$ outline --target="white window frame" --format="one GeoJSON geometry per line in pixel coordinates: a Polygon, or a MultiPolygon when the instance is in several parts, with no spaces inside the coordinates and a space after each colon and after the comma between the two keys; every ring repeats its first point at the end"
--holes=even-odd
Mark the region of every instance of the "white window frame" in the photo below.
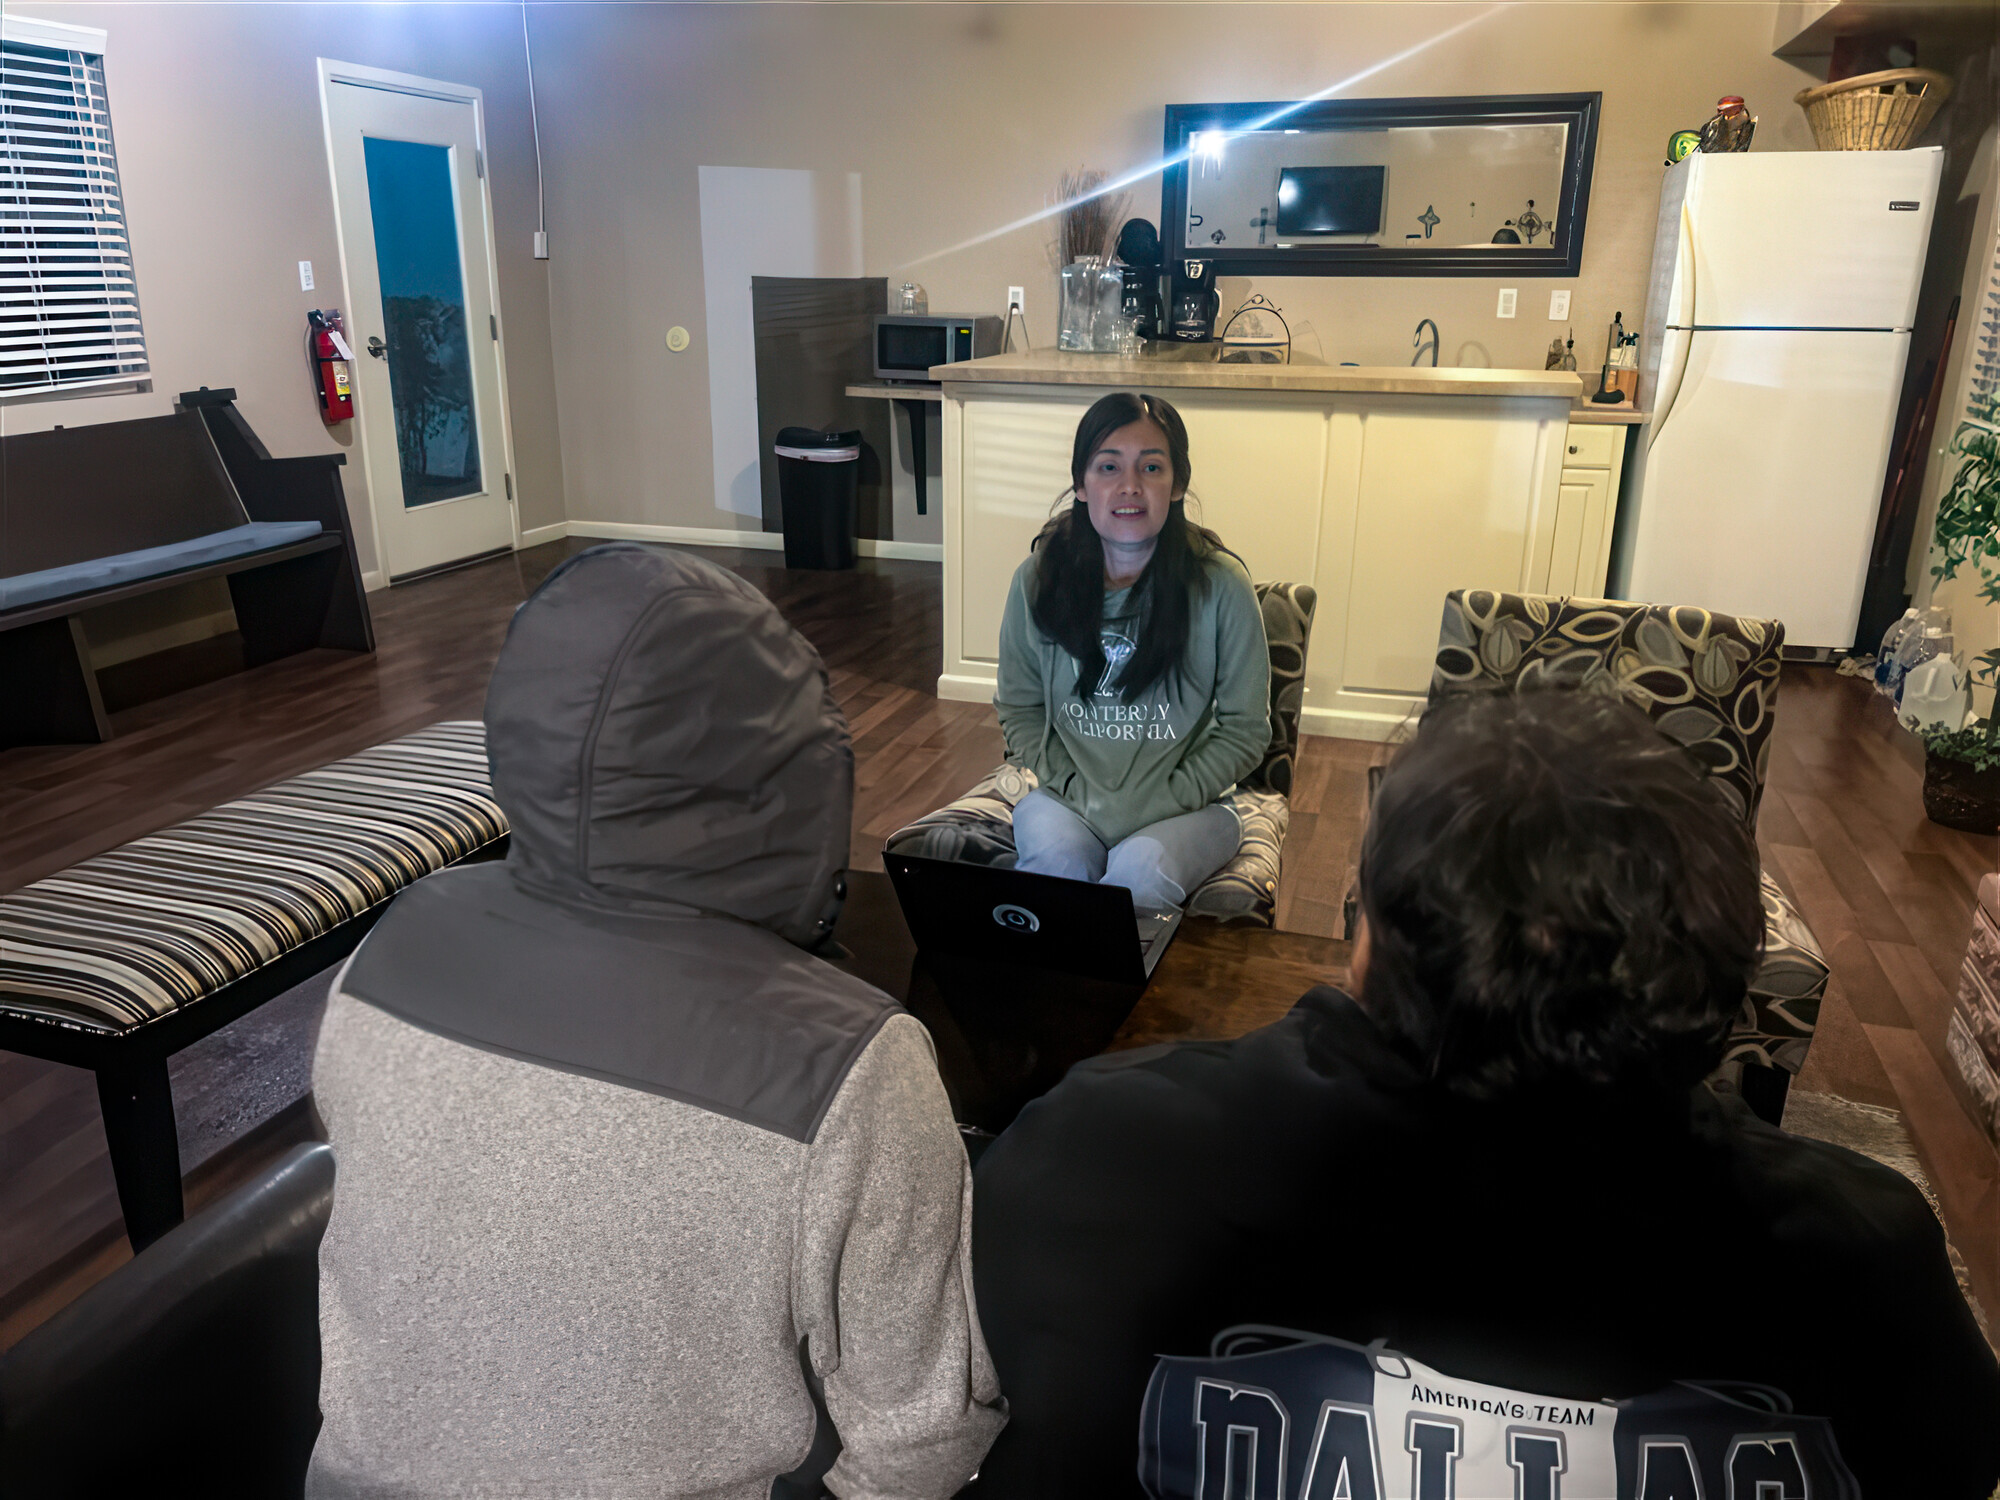
{"type": "Polygon", "coordinates": [[[107,33],[95,28],[8,15],[0,16],[0,41],[66,51],[80,77],[87,112],[74,123],[53,122],[38,132],[33,117],[15,114],[34,97],[21,91],[22,79],[10,74],[0,105],[0,399],[102,392],[142,384],[150,371],[104,76],[107,33]],[[46,263],[82,268],[94,263],[100,274],[87,284],[66,284],[46,276],[38,252],[61,251],[46,263]],[[81,179],[36,175],[36,144],[83,167],[81,179]],[[94,308],[100,311],[95,321],[63,321],[94,308]],[[76,216],[83,207],[90,211],[87,223],[76,216]]]}

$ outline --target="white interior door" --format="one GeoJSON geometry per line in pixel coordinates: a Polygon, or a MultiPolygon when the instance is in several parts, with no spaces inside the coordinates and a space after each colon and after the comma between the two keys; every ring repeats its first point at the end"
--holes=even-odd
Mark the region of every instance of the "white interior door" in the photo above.
{"type": "Polygon", "coordinates": [[[392,581],[517,545],[491,249],[490,208],[485,190],[479,96],[474,89],[323,63],[323,96],[347,294],[346,325],[356,358],[356,412],[383,569],[392,581]]]}
{"type": "Polygon", "coordinates": [[[1788,645],[1849,648],[1853,643],[1908,340],[1907,333],[1670,331],[1662,364],[1683,372],[1675,384],[1664,380],[1641,485],[1626,591],[1631,599],[1783,620],[1788,645]]]}

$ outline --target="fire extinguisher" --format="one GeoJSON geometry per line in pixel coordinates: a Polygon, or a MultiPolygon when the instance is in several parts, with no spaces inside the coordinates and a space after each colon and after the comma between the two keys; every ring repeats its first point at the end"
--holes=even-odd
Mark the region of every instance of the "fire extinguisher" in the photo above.
{"type": "Polygon", "coordinates": [[[353,354],[345,339],[341,315],[338,309],[308,311],[307,352],[315,374],[316,387],[323,420],[329,425],[352,418],[354,412],[352,378],[353,354]]]}

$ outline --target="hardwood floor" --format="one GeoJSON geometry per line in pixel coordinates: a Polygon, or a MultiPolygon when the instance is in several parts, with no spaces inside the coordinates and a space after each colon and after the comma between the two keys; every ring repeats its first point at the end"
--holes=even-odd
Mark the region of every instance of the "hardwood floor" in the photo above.
{"type": "MultiPolygon", "coordinates": [[[[1803,1084],[1820,1091],[1901,1108],[1985,1308],[2000,1313],[2000,1159],[1970,1119],[1943,1054],[1943,1038],[1979,876],[2000,867],[2000,842],[1937,828],[1922,816],[1917,751],[1865,684],[1820,667],[1786,669],[1759,837],[1766,860],[1823,942],[1835,973],[1803,1084]]],[[[478,717],[486,680],[513,609],[552,567],[589,542],[561,542],[371,596],[380,648],[372,657],[315,651],[114,713],[118,737],[105,745],[0,751],[0,891],[11,888],[278,779],[445,718],[478,717]]],[[[866,560],[850,573],[790,573],[768,552],[702,550],[767,593],[823,655],[854,734],[858,774],[851,858],[856,868],[879,870],[881,838],[903,821],[956,795],[1001,758],[1001,741],[990,707],[938,701],[940,580],[936,565],[866,560]]],[[[0,1053],[0,1286],[0,1347],[125,1257],[89,1075],[0,1053]]],[[[1383,747],[1314,737],[1301,752],[1277,912],[1280,927],[1334,937],[1365,812],[1365,775],[1383,747]]],[[[303,1128],[295,1121],[221,1153],[190,1179],[191,1206],[253,1169],[303,1128]]]]}

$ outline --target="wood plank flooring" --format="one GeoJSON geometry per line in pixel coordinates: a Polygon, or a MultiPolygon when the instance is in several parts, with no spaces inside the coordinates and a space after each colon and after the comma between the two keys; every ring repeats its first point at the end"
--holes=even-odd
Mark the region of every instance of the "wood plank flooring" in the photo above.
{"type": "MultiPolygon", "coordinates": [[[[1979,876],[2000,866],[2000,843],[1928,824],[1919,799],[1921,759],[1865,684],[1820,667],[1787,668],[1759,836],[1765,859],[1825,944],[1835,973],[1803,1085],[1902,1109],[1986,1309],[2000,1313],[2000,1159],[1971,1121],[1944,1057],[1943,1038],[1979,876]]],[[[486,679],[513,609],[554,565],[589,542],[561,542],[372,596],[379,648],[372,657],[313,651],[113,714],[119,737],[102,746],[18,748],[0,754],[0,891],[16,886],[273,781],[444,718],[478,717],[486,679]]],[[[1001,740],[989,707],[938,701],[940,584],[937,565],[867,560],[850,573],[789,573],[771,553],[702,549],[767,593],[822,654],[854,733],[858,773],[851,857],[857,869],[879,869],[882,836],[912,816],[950,799],[1001,758],[1001,740]]],[[[89,1075],[0,1053],[0,1222],[17,1230],[0,1239],[0,1346],[124,1257],[89,1075]]],[[[1365,813],[1365,772],[1386,753],[1378,745],[1312,738],[1300,756],[1278,913],[1281,928],[1334,937],[1365,813]]],[[[279,1131],[261,1154],[247,1141],[203,1168],[190,1199],[215,1194],[290,1140],[279,1131]]]]}

